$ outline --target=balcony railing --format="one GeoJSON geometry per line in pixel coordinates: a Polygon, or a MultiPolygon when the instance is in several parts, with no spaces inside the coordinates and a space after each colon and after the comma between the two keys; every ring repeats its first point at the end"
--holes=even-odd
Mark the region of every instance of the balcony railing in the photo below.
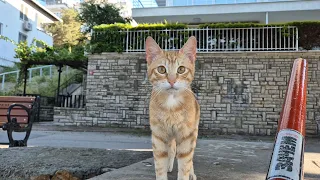
{"type": "Polygon", "coordinates": [[[108,33],[98,32],[93,33],[93,39],[108,39],[108,43],[116,44],[122,41],[124,52],[145,52],[145,40],[148,35],[154,38],[162,49],[167,50],[179,50],[190,36],[195,36],[197,39],[197,48],[198,52],[210,52],[233,51],[298,51],[298,29],[295,27],[254,27],[252,28],[218,28],[188,29],[168,30],[170,29],[160,30],[137,30],[133,31],[129,30],[125,31],[120,31],[121,36],[113,36],[108,33]]]}
{"type": "Polygon", "coordinates": [[[154,7],[158,7],[158,5],[156,1],[157,0],[132,0],[133,9],[134,8],[143,8],[154,7]]]}
{"type": "MultiPolygon", "coordinates": [[[[29,82],[31,82],[32,78],[36,76],[41,76],[45,75],[45,74],[51,78],[52,78],[53,73],[52,68],[54,68],[54,66],[52,65],[46,65],[48,66],[43,66],[31,68],[28,69],[29,78],[28,76],[29,82]],[[44,71],[49,71],[45,73],[44,72],[44,71]]],[[[18,71],[14,71],[2,73],[0,75],[0,84],[1,84],[0,89],[2,92],[5,88],[5,84],[6,82],[8,83],[13,82],[11,83],[16,83],[19,77],[20,70],[16,70],[18,71]]]]}
{"type": "Polygon", "coordinates": [[[147,8],[154,7],[183,6],[190,6],[205,5],[224,4],[232,4],[251,3],[269,2],[286,1],[297,1],[295,0],[132,0],[133,9],[134,8],[147,8]]]}

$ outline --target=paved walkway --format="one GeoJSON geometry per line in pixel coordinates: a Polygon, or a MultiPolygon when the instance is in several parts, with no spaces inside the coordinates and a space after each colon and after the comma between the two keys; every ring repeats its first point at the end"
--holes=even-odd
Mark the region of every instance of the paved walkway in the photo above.
{"type": "MultiPolygon", "coordinates": [[[[264,179],[267,172],[273,145],[272,139],[258,137],[254,140],[248,141],[246,137],[223,139],[217,137],[213,139],[199,139],[195,155],[195,171],[199,180],[230,180],[234,179],[253,180],[264,179]]],[[[43,146],[56,147],[70,147],[108,149],[122,149],[140,151],[151,151],[151,141],[149,136],[141,135],[138,134],[134,135],[126,133],[106,132],[80,132],[58,131],[41,131],[44,130],[35,128],[31,135],[28,146],[32,147],[43,146]]],[[[155,179],[153,161],[151,158],[123,168],[114,170],[93,178],[91,180],[148,180],[155,179]]],[[[305,158],[305,180],[320,180],[320,138],[317,139],[307,139],[305,158]]],[[[169,174],[169,180],[176,179],[177,169],[175,166],[174,171],[169,174]]],[[[0,141],[6,141],[6,132],[0,132],[0,141]]]]}
{"type": "MultiPolygon", "coordinates": [[[[228,140],[199,140],[195,154],[195,160],[194,164],[195,168],[195,172],[198,180],[261,180],[265,179],[273,147],[273,143],[265,142],[251,142],[228,140]]],[[[148,180],[155,179],[153,161],[152,157],[144,161],[116,170],[104,174],[93,178],[90,180],[104,180],[108,179],[117,180],[148,180]]],[[[320,180],[320,146],[319,142],[311,142],[307,144],[305,156],[305,180],[320,180]]],[[[177,177],[177,163],[172,173],[169,173],[169,180],[175,180],[177,177]]]]}

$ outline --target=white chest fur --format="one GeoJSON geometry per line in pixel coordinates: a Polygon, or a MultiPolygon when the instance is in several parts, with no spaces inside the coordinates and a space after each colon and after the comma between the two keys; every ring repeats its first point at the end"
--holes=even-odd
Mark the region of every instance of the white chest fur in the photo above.
{"type": "Polygon", "coordinates": [[[178,106],[181,102],[181,98],[179,96],[175,96],[172,94],[170,94],[167,99],[166,104],[166,105],[168,108],[172,108],[178,106]]]}

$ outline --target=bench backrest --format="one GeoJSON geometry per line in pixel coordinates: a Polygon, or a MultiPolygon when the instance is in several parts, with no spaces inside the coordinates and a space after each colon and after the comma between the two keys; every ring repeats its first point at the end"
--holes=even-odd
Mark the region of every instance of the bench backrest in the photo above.
{"type": "MultiPolygon", "coordinates": [[[[1,126],[7,122],[8,122],[7,118],[7,114],[9,106],[15,103],[16,104],[21,104],[25,106],[29,109],[32,109],[35,101],[36,101],[36,98],[35,97],[31,97],[13,96],[0,96],[0,126],[1,126]]],[[[18,123],[27,124],[29,120],[28,117],[27,112],[23,109],[20,107],[14,107],[11,111],[11,118],[15,117],[16,118],[18,123]]]]}

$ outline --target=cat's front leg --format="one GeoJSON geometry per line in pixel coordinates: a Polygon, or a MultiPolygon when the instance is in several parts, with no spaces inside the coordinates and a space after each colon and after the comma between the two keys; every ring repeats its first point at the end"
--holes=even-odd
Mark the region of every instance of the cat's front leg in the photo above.
{"type": "Polygon", "coordinates": [[[159,135],[152,133],[152,140],[153,154],[155,167],[156,175],[156,180],[168,180],[167,175],[169,159],[169,154],[168,152],[169,148],[168,143],[165,138],[164,138],[159,135]]]}
{"type": "Polygon", "coordinates": [[[168,172],[172,172],[175,158],[176,154],[176,142],[174,138],[169,144],[169,152],[168,156],[169,156],[168,168],[168,172]]]}
{"type": "Polygon", "coordinates": [[[195,132],[190,133],[190,135],[181,139],[178,141],[177,142],[177,149],[178,169],[178,180],[196,180],[196,176],[194,172],[193,161],[194,151],[196,146],[197,132],[198,131],[193,131],[195,132]]]}

